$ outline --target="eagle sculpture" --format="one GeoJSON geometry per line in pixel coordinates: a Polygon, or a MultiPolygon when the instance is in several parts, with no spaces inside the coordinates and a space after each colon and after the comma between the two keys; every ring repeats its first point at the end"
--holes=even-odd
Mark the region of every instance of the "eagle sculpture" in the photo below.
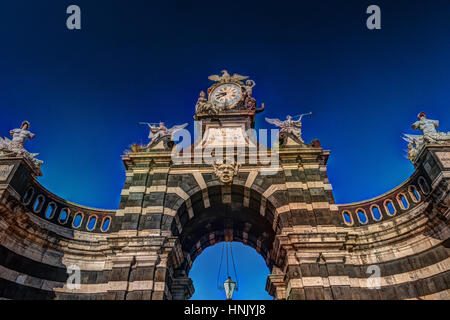
{"type": "Polygon", "coordinates": [[[207,78],[210,80],[216,82],[224,83],[233,82],[237,82],[248,79],[250,77],[246,76],[243,76],[236,73],[235,73],[232,75],[231,75],[226,71],[228,70],[221,70],[222,76],[216,75],[212,75],[207,78]]]}

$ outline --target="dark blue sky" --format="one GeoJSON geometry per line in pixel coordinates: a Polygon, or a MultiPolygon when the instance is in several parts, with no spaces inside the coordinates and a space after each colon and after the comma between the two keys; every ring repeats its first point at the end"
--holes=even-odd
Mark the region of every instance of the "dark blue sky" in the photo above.
{"type": "MultiPolygon", "coordinates": [[[[304,139],[309,142],[317,137],[331,153],[328,169],[336,200],[340,203],[363,200],[386,192],[407,179],[413,171],[412,165],[404,158],[406,145],[401,139],[402,132],[414,132],[409,128],[419,111],[426,111],[430,117],[441,120],[442,130],[450,131],[450,40],[450,4],[448,0],[344,1],[165,1],[157,2],[140,0],[118,1],[46,1],[2,1],[0,8],[0,135],[7,135],[10,128],[17,127],[24,118],[31,122],[36,139],[27,145],[32,152],[41,152],[40,159],[45,161],[41,183],[59,196],[84,205],[106,208],[117,208],[125,176],[120,155],[133,142],[147,142],[147,129],[135,125],[139,121],[165,121],[170,125],[188,122],[193,130],[192,116],[199,91],[211,85],[206,77],[223,69],[250,76],[257,82],[253,92],[259,102],[265,102],[267,110],[256,119],[258,128],[271,128],[262,119],[312,111],[315,115],[304,120],[304,139]],[[380,5],[382,12],[382,30],[370,31],[365,27],[366,9],[371,4],[380,5]],[[82,11],[82,31],[68,31],[65,25],[67,6],[78,4],[82,11]]],[[[198,259],[207,259],[207,251],[198,259]]]]}

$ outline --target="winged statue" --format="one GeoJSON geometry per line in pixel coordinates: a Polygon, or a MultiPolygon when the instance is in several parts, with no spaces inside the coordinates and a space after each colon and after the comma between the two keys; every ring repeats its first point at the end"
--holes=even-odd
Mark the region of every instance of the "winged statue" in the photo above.
{"type": "Polygon", "coordinates": [[[280,133],[282,134],[286,134],[288,133],[292,134],[296,137],[302,142],[304,142],[302,139],[302,134],[301,130],[302,126],[302,120],[303,116],[308,115],[312,115],[312,113],[307,113],[309,114],[305,114],[299,115],[299,120],[293,120],[293,117],[289,115],[286,118],[286,120],[282,121],[278,119],[273,119],[267,118],[265,119],[267,122],[280,128],[280,133]]]}
{"type": "Polygon", "coordinates": [[[174,133],[179,130],[181,130],[187,127],[188,125],[187,123],[180,125],[176,125],[169,129],[166,126],[164,122],[159,122],[158,126],[157,127],[155,123],[151,123],[141,122],[138,124],[146,124],[149,128],[150,130],[149,135],[149,139],[151,139],[149,145],[156,141],[167,137],[171,138],[173,133],[174,133]]]}
{"type": "Polygon", "coordinates": [[[239,82],[245,80],[249,78],[248,76],[243,76],[236,73],[235,73],[232,75],[229,74],[227,70],[221,70],[222,76],[216,75],[212,75],[208,77],[209,80],[221,83],[235,82],[239,82]]]}
{"type": "Polygon", "coordinates": [[[407,158],[412,162],[414,162],[414,160],[417,156],[421,148],[424,144],[424,141],[423,136],[420,135],[404,134],[403,139],[404,140],[408,143],[408,150],[404,150],[407,152],[407,158]]]}

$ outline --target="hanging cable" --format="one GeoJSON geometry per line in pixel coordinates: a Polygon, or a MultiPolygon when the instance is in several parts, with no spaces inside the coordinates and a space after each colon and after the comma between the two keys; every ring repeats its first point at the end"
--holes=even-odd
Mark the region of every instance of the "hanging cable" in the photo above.
{"type": "Polygon", "coordinates": [[[221,255],[218,274],[217,279],[217,286],[219,290],[223,290],[224,288],[223,284],[221,284],[220,279],[224,253],[226,254],[226,277],[227,279],[231,279],[230,272],[229,267],[230,269],[229,262],[229,252],[227,251],[230,251],[231,260],[236,281],[236,290],[238,290],[239,286],[239,282],[237,273],[236,264],[234,260],[234,254],[233,254],[231,241],[224,241],[222,246],[221,255]]]}
{"type": "Polygon", "coordinates": [[[222,247],[221,257],[220,262],[218,274],[217,279],[217,286],[220,291],[221,289],[222,291],[223,287],[220,283],[219,280],[220,282],[220,273],[223,260],[224,249],[225,243],[224,243],[222,247]]]}
{"type": "Polygon", "coordinates": [[[236,279],[236,290],[238,290],[239,286],[239,282],[236,270],[236,268],[233,254],[232,249],[231,242],[230,245],[230,249],[231,257],[233,265],[233,267],[236,279]]]}
{"type": "Polygon", "coordinates": [[[228,250],[229,242],[226,242],[226,254],[227,270],[227,279],[229,276],[229,269],[228,254],[228,250]]]}

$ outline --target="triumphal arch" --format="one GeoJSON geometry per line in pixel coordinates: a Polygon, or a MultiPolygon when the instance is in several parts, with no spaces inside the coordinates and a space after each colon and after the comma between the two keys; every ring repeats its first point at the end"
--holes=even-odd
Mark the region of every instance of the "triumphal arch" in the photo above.
{"type": "Polygon", "coordinates": [[[84,207],[61,198],[44,188],[38,181],[43,163],[25,149],[24,142],[34,137],[28,122],[11,131],[12,139],[0,139],[0,298],[9,299],[189,299],[195,290],[188,273],[196,258],[207,247],[223,241],[238,241],[255,248],[265,260],[270,271],[266,283],[266,290],[276,299],[450,299],[449,203],[450,199],[450,134],[437,131],[438,123],[422,112],[413,126],[423,134],[403,136],[408,143],[408,156],[415,168],[414,174],[402,184],[389,192],[370,200],[347,204],[335,204],[333,190],[327,175],[327,161],[331,153],[322,147],[319,141],[305,142],[302,138],[302,117],[310,114],[279,119],[267,119],[275,131],[266,134],[255,131],[255,120],[266,107],[252,97],[255,82],[247,77],[223,71],[221,75],[209,76],[213,83],[206,93],[201,91],[195,109],[195,137],[191,139],[185,125],[142,123],[150,129],[148,145],[134,144],[122,157],[127,175],[117,210],[103,210],[84,207]]]}

